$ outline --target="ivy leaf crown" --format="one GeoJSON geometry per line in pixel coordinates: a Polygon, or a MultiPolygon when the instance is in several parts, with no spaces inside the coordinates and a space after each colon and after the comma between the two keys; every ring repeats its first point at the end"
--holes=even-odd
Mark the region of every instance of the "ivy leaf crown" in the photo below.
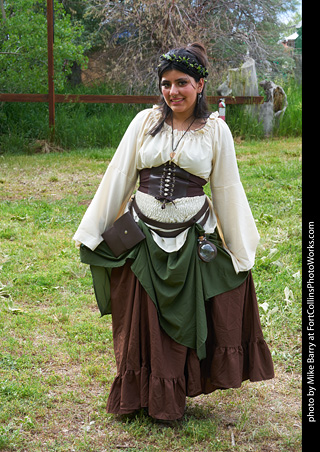
{"type": "MultiPolygon", "coordinates": [[[[183,56],[178,56],[174,54],[168,53],[160,55],[160,60],[164,60],[177,63],[177,64],[181,64],[188,68],[189,69],[196,72],[197,72],[203,79],[204,77],[207,82],[206,77],[208,77],[208,71],[205,67],[198,63],[194,61],[190,60],[190,58],[188,57],[183,56]]],[[[159,67],[161,66],[161,62],[158,66],[159,67]]]]}

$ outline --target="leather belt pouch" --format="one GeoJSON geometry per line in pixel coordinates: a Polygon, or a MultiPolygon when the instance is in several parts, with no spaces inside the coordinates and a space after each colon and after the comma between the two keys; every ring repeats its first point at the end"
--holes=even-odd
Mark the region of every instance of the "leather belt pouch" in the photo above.
{"type": "Polygon", "coordinates": [[[131,249],[145,238],[145,236],[140,228],[129,211],[116,220],[114,224],[103,233],[102,236],[116,258],[125,252],[131,249]]]}

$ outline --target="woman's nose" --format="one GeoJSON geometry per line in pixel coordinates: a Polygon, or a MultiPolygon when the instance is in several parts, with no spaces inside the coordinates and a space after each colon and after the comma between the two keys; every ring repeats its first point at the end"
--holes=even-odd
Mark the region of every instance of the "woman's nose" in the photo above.
{"type": "Polygon", "coordinates": [[[174,84],[171,85],[170,93],[171,95],[179,93],[178,92],[178,87],[174,84]]]}

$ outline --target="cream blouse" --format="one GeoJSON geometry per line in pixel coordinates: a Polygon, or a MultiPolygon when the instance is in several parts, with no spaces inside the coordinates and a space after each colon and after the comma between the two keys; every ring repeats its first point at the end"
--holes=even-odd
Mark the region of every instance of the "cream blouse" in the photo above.
{"type": "MultiPolygon", "coordinates": [[[[253,267],[259,236],[239,175],[232,135],[226,123],[215,113],[211,114],[203,128],[188,131],[179,143],[173,162],[185,170],[210,182],[212,201],[210,205],[210,215],[204,227],[206,232],[213,232],[217,224],[218,215],[224,238],[236,272],[248,270],[253,267]]],[[[92,201],[87,210],[73,238],[79,246],[81,242],[93,251],[103,240],[101,235],[126,209],[126,205],[136,186],[140,169],[160,166],[170,160],[172,128],[165,123],[162,131],[152,138],[148,133],[158,121],[160,113],[156,106],[138,113],[129,126],[121,141],[92,201]]],[[[173,239],[162,238],[154,233],[154,239],[159,246],[168,252],[175,251],[183,245],[188,231],[173,239]]],[[[176,144],[184,132],[174,130],[174,140],[176,144]]]]}

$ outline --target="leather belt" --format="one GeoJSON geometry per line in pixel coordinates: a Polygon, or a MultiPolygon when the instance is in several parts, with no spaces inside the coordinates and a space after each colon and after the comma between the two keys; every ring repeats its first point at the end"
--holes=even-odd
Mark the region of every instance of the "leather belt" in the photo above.
{"type": "Polygon", "coordinates": [[[202,226],[205,224],[209,216],[209,203],[206,197],[203,207],[198,211],[196,215],[189,220],[185,222],[175,223],[166,223],[151,219],[143,214],[139,208],[134,197],[129,208],[130,210],[133,208],[140,219],[145,223],[151,226],[158,228],[164,229],[167,231],[162,231],[156,230],[155,232],[162,237],[175,237],[189,227],[197,223],[200,218],[205,215],[203,219],[198,223],[202,226]]]}

